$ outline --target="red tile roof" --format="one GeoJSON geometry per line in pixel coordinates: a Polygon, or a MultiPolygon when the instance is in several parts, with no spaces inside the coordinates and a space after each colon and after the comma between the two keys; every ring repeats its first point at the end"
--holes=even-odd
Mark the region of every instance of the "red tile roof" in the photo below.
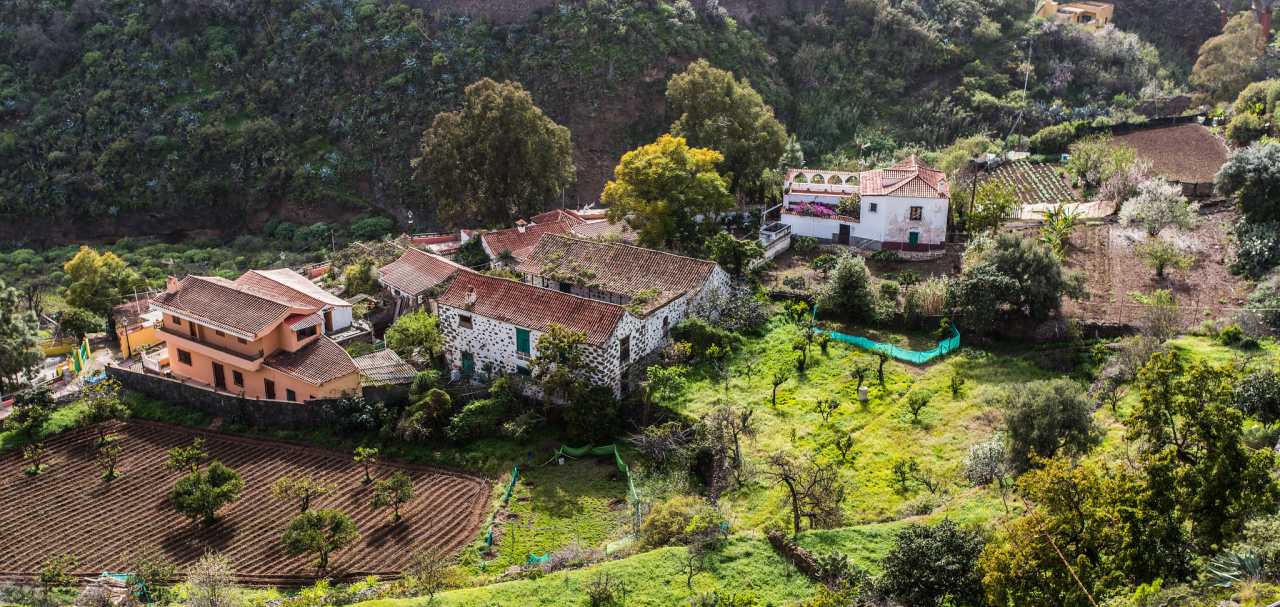
{"type": "Polygon", "coordinates": [[[584,223],[584,220],[575,212],[562,209],[554,209],[533,216],[528,220],[534,224],[543,224],[561,221],[566,221],[573,225],[584,223]]]}
{"type": "Polygon", "coordinates": [[[264,364],[271,368],[316,386],[359,371],[349,354],[339,345],[326,336],[322,335],[296,352],[279,352],[267,358],[264,364]]]}
{"type": "Polygon", "coordinates": [[[533,225],[523,228],[510,228],[486,233],[481,236],[483,242],[488,251],[494,256],[499,256],[506,252],[510,252],[517,260],[523,259],[543,234],[561,234],[569,232],[574,224],[566,221],[555,221],[549,223],[533,225]]]}
{"type": "Polygon", "coordinates": [[[859,173],[859,193],[864,196],[872,195],[876,196],[887,195],[918,198],[945,198],[949,196],[949,191],[945,173],[928,166],[913,155],[887,169],[880,169],[859,173]]]}
{"type": "Polygon", "coordinates": [[[468,270],[459,271],[439,300],[440,304],[521,327],[545,332],[555,323],[586,334],[588,343],[598,346],[604,344],[613,333],[626,312],[622,306],[576,296],[508,279],[489,276],[468,270]]]}
{"type": "Polygon", "coordinates": [[[582,238],[608,241],[615,240],[632,244],[638,239],[638,235],[624,222],[593,221],[572,227],[570,233],[582,238]]]}
{"type": "Polygon", "coordinates": [[[276,325],[290,312],[290,305],[271,300],[225,279],[213,277],[188,276],[181,281],[175,291],[162,293],[154,298],[153,302],[158,306],[248,334],[256,335],[276,325]]]}
{"type": "Polygon", "coordinates": [[[327,306],[344,307],[350,305],[347,301],[323,289],[307,278],[289,268],[269,270],[249,270],[236,279],[236,283],[260,292],[269,299],[290,303],[299,307],[322,307],[327,306]]]}
{"type": "Polygon", "coordinates": [[[656,296],[641,307],[645,314],[692,290],[701,289],[718,265],[713,262],[625,244],[600,242],[558,235],[545,235],[517,268],[523,272],[633,297],[644,291],[656,292],[656,296]]]}
{"type": "Polygon", "coordinates": [[[414,248],[407,248],[399,258],[389,264],[378,269],[379,279],[385,285],[401,292],[416,296],[450,279],[462,266],[442,257],[430,254],[414,248]]]}

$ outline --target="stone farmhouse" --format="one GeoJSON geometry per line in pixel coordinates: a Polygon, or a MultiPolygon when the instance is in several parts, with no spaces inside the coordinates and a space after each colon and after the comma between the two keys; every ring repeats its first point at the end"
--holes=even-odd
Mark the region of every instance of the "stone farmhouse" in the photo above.
{"type": "Polygon", "coordinates": [[[778,224],[766,226],[771,235],[779,233],[779,227],[793,235],[813,237],[825,242],[875,250],[927,251],[944,248],[949,214],[949,186],[944,173],[912,156],[888,168],[859,172],[789,169],[784,183],[783,202],[778,209],[780,217],[778,224]]]}
{"type": "Polygon", "coordinates": [[[348,354],[330,335],[352,327],[350,304],[315,285],[300,274],[287,270],[248,271],[234,281],[216,277],[188,276],[180,281],[171,277],[165,291],[152,299],[152,306],[164,314],[157,331],[165,346],[170,374],[186,382],[253,399],[299,402],[361,393],[360,371],[348,354]]]}
{"type": "Polygon", "coordinates": [[[631,364],[652,350],[651,340],[636,339],[643,322],[623,306],[538,287],[518,281],[465,270],[456,274],[438,301],[438,312],[445,343],[445,355],[450,366],[464,377],[497,375],[511,373],[530,375],[539,340],[554,323],[586,335],[585,354],[591,383],[610,387],[617,396],[624,392],[624,373],[631,364]]]}
{"type": "Polygon", "coordinates": [[[592,369],[590,379],[596,384],[608,386],[618,395],[628,391],[632,365],[648,358],[667,344],[671,327],[695,312],[697,304],[729,285],[729,276],[715,263],[638,247],[545,233],[516,268],[526,275],[525,281],[494,277],[463,269],[456,271],[436,303],[449,364],[462,375],[530,374],[538,340],[554,323],[586,334],[586,357],[592,369]]]}

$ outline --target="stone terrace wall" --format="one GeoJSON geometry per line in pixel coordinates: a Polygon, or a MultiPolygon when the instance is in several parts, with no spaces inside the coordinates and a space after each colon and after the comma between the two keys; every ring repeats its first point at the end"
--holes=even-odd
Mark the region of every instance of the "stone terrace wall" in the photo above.
{"type": "Polygon", "coordinates": [[[109,365],[106,370],[109,375],[119,381],[123,387],[143,393],[155,398],[183,405],[222,418],[227,422],[244,424],[254,427],[297,429],[312,427],[333,421],[327,413],[324,400],[314,400],[303,403],[247,399],[165,377],[133,371],[109,365]]]}

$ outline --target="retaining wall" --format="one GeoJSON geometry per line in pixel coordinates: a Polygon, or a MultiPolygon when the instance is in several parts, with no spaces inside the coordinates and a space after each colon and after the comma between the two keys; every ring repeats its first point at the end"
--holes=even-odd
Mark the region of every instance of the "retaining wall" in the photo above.
{"type": "Polygon", "coordinates": [[[282,401],[248,399],[183,382],[179,380],[130,370],[108,365],[106,372],[121,383],[123,387],[143,393],[155,398],[189,407],[223,419],[227,422],[244,424],[248,426],[291,429],[309,428],[334,421],[326,412],[326,400],[314,400],[301,403],[282,401]]]}

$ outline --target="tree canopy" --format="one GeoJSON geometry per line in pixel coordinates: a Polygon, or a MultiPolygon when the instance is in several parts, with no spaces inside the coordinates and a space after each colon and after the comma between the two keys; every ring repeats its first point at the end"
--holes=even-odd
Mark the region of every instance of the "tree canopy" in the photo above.
{"type": "Polygon", "coordinates": [[[39,325],[35,314],[29,310],[20,309],[21,298],[16,289],[7,286],[0,280],[0,392],[8,392],[21,385],[23,375],[33,370],[44,357],[38,347],[38,335],[39,325]]]}
{"type": "Polygon", "coordinates": [[[136,287],[141,288],[145,286],[141,277],[120,258],[110,251],[101,254],[87,246],[82,246],[77,254],[64,265],[67,283],[66,300],[71,306],[84,309],[104,318],[110,317],[112,307],[119,303],[136,287]]]}
{"type": "Polygon", "coordinates": [[[1219,171],[1216,180],[1216,187],[1219,193],[1235,199],[1246,219],[1253,224],[1280,220],[1280,144],[1255,144],[1234,153],[1219,171]]]}
{"type": "Polygon", "coordinates": [[[1262,55],[1261,28],[1251,11],[1242,11],[1234,16],[1225,24],[1222,33],[1209,39],[1201,46],[1190,77],[1190,82],[1202,90],[1212,100],[1225,101],[1233,98],[1251,81],[1255,63],[1262,55]]]}
{"type": "Polygon", "coordinates": [[[667,86],[666,97],[669,111],[678,117],[671,127],[672,134],[684,137],[691,146],[715,149],[724,155],[723,171],[729,179],[732,192],[758,199],[761,194],[763,172],[777,165],[788,143],[786,130],[774,116],[773,110],[746,80],[735,79],[731,72],[714,67],[703,58],[690,64],[685,71],[671,78],[667,86]]]}
{"type": "Polygon", "coordinates": [[[709,220],[732,207],[733,201],[724,178],[715,170],[725,157],[718,151],[702,148],[690,147],[682,136],[662,135],[655,142],[627,152],[615,169],[615,178],[606,184],[600,200],[609,207],[608,216],[611,221],[624,221],[637,232],[641,243],[646,246],[672,249],[695,247],[701,242],[700,234],[713,228],[716,224],[709,220]]]}
{"type": "Polygon", "coordinates": [[[535,105],[531,96],[519,83],[507,81],[501,83],[485,78],[467,86],[462,110],[438,113],[422,137],[420,156],[413,160],[417,176],[427,185],[429,198],[437,203],[440,218],[451,223],[477,223],[490,226],[506,226],[519,217],[535,214],[551,205],[574,180],[575,173],[569,129],[555,123],[535,105]]]}

